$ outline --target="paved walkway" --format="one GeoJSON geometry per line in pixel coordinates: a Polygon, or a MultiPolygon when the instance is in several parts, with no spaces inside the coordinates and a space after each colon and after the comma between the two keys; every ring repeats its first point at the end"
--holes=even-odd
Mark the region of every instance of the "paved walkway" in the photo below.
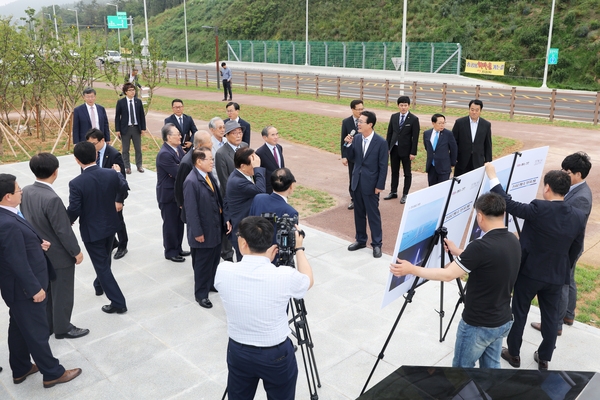
{"type": "MultiPolygon", "coordinates": [[[[105,314],[100,309],[108,299],[95,296],[92,284],[94,272],[86,252],[84,262],[76,268],[74,324],[92,330],[88,336],[73,340],[49,339],[53,352],[67,368],[81,367],[84,373],[72,382],[43,390],[41,374],[35,374],[19,385],[14,385],[9,367],[6,340],[8,309],[0,303],[0,363],[5,369],[0,375],[0,399],[104,399],[108,400],[137,399],[219,400],[226,386],[226,321],[223,305],[217,293],[210,296],[214,306],[211,310],[200,308],[194,300],[191,261],[177,265],[163,258],[160,215],[155,199],[155,172],[128,175],[131,190],[124,212],[130,238],[129,252],[123,259],[113,262],[113,271],[127,299],[129,311],[123,315],[105,314]]],[[[305,226],[307,255],[314,269],[315,284],[305,298],[322,388],[318,390],[319,398],[325,400],[346,400],[358,397],[402,305],[399,300],[380,310],[390,255],[375,261],[369,251],[346,252],[348,240],[305,226]]],[[[412,303],[407,308],[371,382],[371,386],[402,365],[451,365],[457,320],[453,323],[445,342],[439,343],[439,331],[440,283],[430,282],[417,289],[412,303]]],[[[576,322],[559,337],[551,368],[557,370],[600,371],[600,330],[576,322]]],[[[68,182],[81,172],[71,156],[63,156],[55,189],[66,203],[68,199],[68,182]]],[[[534,369],[533,353],[541,339],[539,332],[526,328],[522,350],[523,368],[534,369]]],[[[0,166],[0,173],[14,173],[22,187],[34,181],[27,163],[0,166]]],[[[457,287],[446,283],[444,292],[445,326],[457,300],[457,287]]],[[[297,387],[297,399],[309,399],[301,356],[297,353],[300,372],[297,387]]],[[[539,320],[538,310],[534,307],[529,320],[539,320]]],[[[265,400],[264,393],[260,387],[256,399],[265,400]]],[[[77,222],[73,228],[79,236],[77,222]]],[[[503,361],[502,368],[511,368],[503,361]]]]}
{"type": "MultiPolygon", "coordinates": [[[[349,200],[347,170],[341,163],[340,156],[310,147],[282,140],[287,166],[292,170],[298,181],[302,185],[326,191],[336,198],[337,206],[321,214],[303,219],[305,223],[344,239],[353,241],[354,234],[353,212],[346,209],[349,200]]],[[[600,136],[597,129],[579,129],[510,122],[492,121],[492,130],[494,135],[516,139],[523,143],[523,150],[548,145],[550,148],[545,170],[560,169],[560,163],[565,156],[574,152],[583,150],[589,154],[595,164],[600,163],[600,136]]],[[[242,89],[234,90],[234,98],[241,106],[241,116],[252,124],[252,116],[244,114],[243,105],[252,105],[329,116],[342,119],[350,115],[350,107],[312,101],[266,96],[246,95],[242,89]]],[[[382,201],[380,205],[383,224],[383,251],[389,254],[393,251],[403,209],[398,201],[382,201]]],[[[600,266],[600,207],[597,201],[589,220],[586,234],[585,251],[581,259],[584,263],[600,266]]],[[[169,97],[196,100],[219,101],[223,98],[220,93],[166,88],[159,88],[157,94],[169,97]]],[[[600,164],[591,170],[588,182],[596,199],[600,194],[600,164]]],[[[148,124],[153,132],[158,132],[166,115],[150,112],[148,119],[148,124]]],[[[411,192],[427,187],[427,178],[425,173],[415,172],[411,192]]],[[[251,140],[251,147],[256,148],[263,143],[260,133],[261,127],[253,125],[254,130],[251,140]]],[[[380,122],[387,122],[395,109],[374,109],[380,122]]],[[[208,120],[214,116],[193,115],[199,129],[206,129],[208,120]]],[[[422,129],[429,127],[430,115],[419,115],[422,129]]],[[[285,132],[288,121],[272,121],[281,132],[285,132]]],[[[447,129],[451,129],[456,117],[448,117],[447,129]]],[[[389,191],[391,175],[389,172],[384,197],[389,191]]],[[[386,132],[377,131],[385,136],[386,132]]],[[[465,116],[467,112],[465,104],[465,116]]]]}

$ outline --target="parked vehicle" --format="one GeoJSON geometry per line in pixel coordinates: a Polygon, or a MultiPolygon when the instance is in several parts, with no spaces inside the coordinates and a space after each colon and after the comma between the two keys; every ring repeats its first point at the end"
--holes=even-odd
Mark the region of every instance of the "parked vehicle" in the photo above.
{"type": "Polygon", "coordinates": [[[99,57],[99,59],[102,64],[107,63],[115,64],[116,63],[120,63],[121,61],[121,55],[118,51],[108,50],[106,51],[105,51],[103,55],[99,57]]]}

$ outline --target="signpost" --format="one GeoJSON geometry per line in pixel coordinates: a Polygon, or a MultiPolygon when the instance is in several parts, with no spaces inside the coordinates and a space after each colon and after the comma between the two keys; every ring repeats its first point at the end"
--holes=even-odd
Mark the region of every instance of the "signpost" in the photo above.
{"type": "Polygon", "coordinates": [[[117,12],[117,16],[107,16],[108,29],[124,29],[128,28],[128,23],[127,16],[126,12],[117,12]]]}
{"type": "Polygon", "coordinates": [[[547,61],[548,65],[556,65],[558,62],[559,53],[559,49],[557,48],[550,48],[548,54],[548,59],[547,61]]]}

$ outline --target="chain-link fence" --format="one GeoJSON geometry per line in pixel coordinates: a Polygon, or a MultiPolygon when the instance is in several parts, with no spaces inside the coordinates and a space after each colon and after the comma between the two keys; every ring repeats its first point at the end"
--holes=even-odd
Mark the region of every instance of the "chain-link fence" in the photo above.
{"type": "MultiPolygon", "coordinates": [[[[295,41],[255,41],[231,40],[227,42],[228,52],[228,60],[235,61],[300,65],[326,66],[348,68],[357,68],[381,70],[400,69],[402,44],[398,42],[312,42],[295,41]],[[305,61],[308,52],[308,63],[305,61]]],[[[459,43],[406,43],[406,56],[405,71],[454,74],[460,74],[461,47],[459,43]]]]}

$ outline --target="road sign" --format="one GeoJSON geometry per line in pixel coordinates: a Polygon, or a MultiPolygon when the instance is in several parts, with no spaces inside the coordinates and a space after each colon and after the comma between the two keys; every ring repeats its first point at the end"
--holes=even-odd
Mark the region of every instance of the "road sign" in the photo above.
{"type": "Polygon", "coordinates": [[[128,24],[126,12],[120,12],[115,16],[107,16],[108,29],[124,29],[128,28],[128,24]]]}
{"type": "Polygon", "coordinates": [[[557,48],[550,48],[548,55],[548,65],[555,65],[558,63],[559,49],[557,48]]]}
{"type": "Polygon", "coordinates": [[[400,67],[401,66],[403,61],[402,62],[402,57],[391,57],[391,59],[396,70],[397,71],[400,67]]]}

